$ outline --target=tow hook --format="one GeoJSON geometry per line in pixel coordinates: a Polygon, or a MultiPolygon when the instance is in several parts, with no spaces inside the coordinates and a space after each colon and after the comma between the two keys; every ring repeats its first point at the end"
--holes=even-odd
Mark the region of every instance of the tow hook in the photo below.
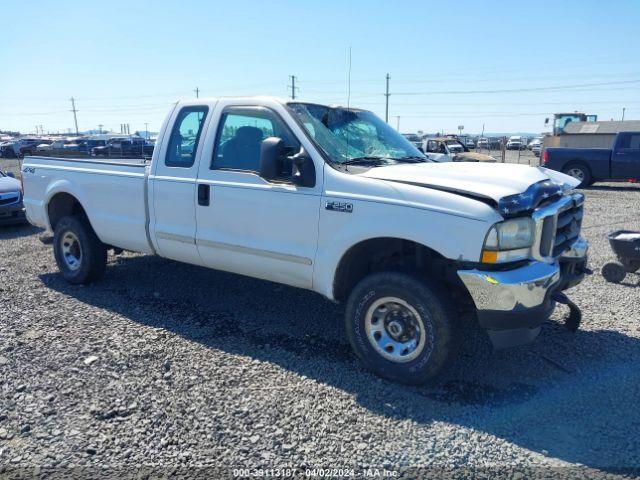
{"type": "Polygon", "coordinates": [[[570,311],[569,315],[565,320],[565,327],[570,331],[575,333],[578,329],[581,323],[582,315],[580,308],[573,302],[562,292],[557,291],[553,293],[552,299],[557,302],[565,305],[569,307],[570,311]]]}

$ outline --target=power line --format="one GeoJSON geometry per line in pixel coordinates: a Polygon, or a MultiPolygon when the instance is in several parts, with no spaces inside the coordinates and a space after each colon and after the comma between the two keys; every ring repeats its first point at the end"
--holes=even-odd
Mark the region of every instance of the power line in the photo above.
{"type": "Polygon", "coordinates": [[[474,90],[460,90],[440,91],[418,92],[398,92],[394,95],[424,95],[447,94],[484,94],[507,93],[543,91],[591,87],[628,84],[635,84],[640,83],[640,80],[630,80],[628,81],[605,82],[595,83],[579,84],[556,86],[534,87],[511,89],[474,90]]]}

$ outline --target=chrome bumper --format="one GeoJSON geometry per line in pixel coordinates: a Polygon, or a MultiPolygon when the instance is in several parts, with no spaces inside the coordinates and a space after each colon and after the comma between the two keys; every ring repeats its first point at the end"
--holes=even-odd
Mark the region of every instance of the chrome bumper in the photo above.
{"type": "Polygon", "coordinates": [[[587,241],[580,236],[562,256],[553,263],[534,261],[522,267],[507,271],[458,270],[458,275],[468,291],[475,304],[480,324],[489,331],[522,331],[522,340],[509,340],[507,346],[533,340],[538,333],[532,334],[531,329],[537,328],[548,319],[555,305],[550,295],[557,289],[568,288],[581,282],[584,276],[581,265],[576,274],[575,263],[585,264],[588,247],[587,241]],[[570,268],[565,268],[565,264],[570,264],[570,268]]]}
{"type": "Polygon", "coordinates": [[[546,295],[550,288],[560,281],[560,269],[558,264],[547,264],[540,262],[535,262],[526,266],[510,271],[504,271],[488,272],[475,269],[458,271],[459,276],[469,292],[478,310],[483,311],[488,310],[492,311],[511,312],[515,313],[520,310],[524,310],[539,306],[543,303],[546,295]]]}

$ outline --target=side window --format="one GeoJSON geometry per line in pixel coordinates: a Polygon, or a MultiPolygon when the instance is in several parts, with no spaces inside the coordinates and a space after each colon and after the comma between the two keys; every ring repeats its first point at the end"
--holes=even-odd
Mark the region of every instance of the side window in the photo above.
{"type": "Polygon", "coordinates": [[[625,134],[621,139],[619,148],[624,149],[640,149],[640,134],[625,134]]]}
{"type": "Polygon", "coordinates": [[[175,121],[173,126],[165,159],[165,165],[171,167],[176,167],[189,168],[194,164],[196,152],[202,129],[208,110],[207,106],[195,106],[193,107],[185,107],[179,113],[175,121]]]}
{"type": "MultiPolygon", "coordinates": [[[[261,107],[229,107],[223,113],[219,125],[210,169],[228,169],[258,172],[262,139],[275,136],[284,140],[288,155],[300,150],[300,145],[281,119],[271,110],[261,107]]],[[[282,174],[283,178],[291,174],[291,168],[283,165],[282,174]]]]}

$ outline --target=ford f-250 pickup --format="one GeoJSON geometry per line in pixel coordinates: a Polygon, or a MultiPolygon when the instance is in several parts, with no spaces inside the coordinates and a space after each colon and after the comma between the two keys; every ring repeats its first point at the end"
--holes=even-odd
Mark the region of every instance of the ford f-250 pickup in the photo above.
{"type": "Polygon", "coordinates": [[[580,182],[579,186],[589,186],[596,182],[609,179],[628,180],[640,181],[640,132],[618,132],[612,149],[596,148],[572,148],[552,147],[544,149],[542,164],[547,168],[563,172],[575,178],[580,182]]]}
{"type": "Polygon", "coordinates": [[[580,282],[585,276],[587,243],[580,235],[584,195],[572,191],[578,182],[569,176],[539,167],[503,164],[430,162],[419,150],[370,111],[260,97],[205,99],[176,102],[161,129],[151,163],[27,157],[23,166],[26,212],[31,223],[54,231],[54,255],[63,278],[75,284],[95,281],[104,274],[109,249],[135,251],[313,290],[334,301],[345,303],[345,333],[362,364],[383,377],[414,385],[429,381],[449,363],[463,326],[457,307],[474,306],[478,321],[498,348],[533,341],[558,301],[569,300],[560,292],[580,282]]]}

